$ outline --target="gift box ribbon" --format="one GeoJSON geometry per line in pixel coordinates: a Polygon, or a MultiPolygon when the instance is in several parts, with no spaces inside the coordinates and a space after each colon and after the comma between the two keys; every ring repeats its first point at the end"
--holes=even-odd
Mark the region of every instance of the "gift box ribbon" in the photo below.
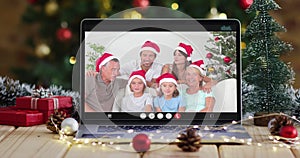
{"type": "MultiPolygon", "coordinates": [[[[42,98],[31,98],[31,109],[37,109],[38,105],[38,100],[42,98]]],[[[58,109],[59,107],[59,102],[58,98],[46,98],[49,99],[53,99],[54,107],[54,109],[58,109]]]]}

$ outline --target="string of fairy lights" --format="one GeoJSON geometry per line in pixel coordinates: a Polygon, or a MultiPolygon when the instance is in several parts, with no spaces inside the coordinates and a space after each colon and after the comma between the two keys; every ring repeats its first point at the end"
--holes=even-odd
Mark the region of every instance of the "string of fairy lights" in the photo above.
{"type": "MultiPolygon", "coordinates": [[[[95,139],[87,138],[77,139],[71,136],[66,133],[73,133],[65,129],[58,130],[59,136],[59,140],[66,144],[70,147],[74,146],[81,147],[85,146],[89,147],[90,146],[105,147],[109,147],[116,150],[121,151],[131,152],[135,152],[132,146],[132,142],[127,142],[129,141],[124,142],[121,137],[117,137],[112,141],[103,141],[100,139],[95,139]]],[[[266,136],[261,136],[267,138],[260,142],[253,142],[252,139],[241,139],[234,136],[230,137],[225,135],[222,140],[226,143],[239,143],[251,146],[264,147],[271,147],[272,151],[276,152],[280,148],[289,148],[287,149],[296,148],[300,148],[300,139],[298,136],[294,138],[286,138],[279,136],[275,136],[270,134],[266,136]]],[[[300,121],[293,116],[292,117],[285,114],[279,113],[270,114],[261,116],[255,116],[257,117],[250,116],[246,119],[239,121],[233,121],[229,124],[222,125],[222,127],[225,131],[228,127],[244,122],[253,121],[253,119],[258,119],[260,118],[281,115],[287,116],[289,118],[293,119],[294,123],[299,126],[300,121]]],[[[152,141],[150,151],[158,150],[168,145],[176,144],[179,140],[175,138],[173,140],[169,139],[164,139],[164,137],[160,137],[161,141],[153,142],[152,141]]],[[[209,138],[214,138],[215,134],[213,132],[209,133],[209,138]]],[[[206,126],[203,130],[209,131],[211,129],[206,126]]],[[[132,133],[135,131],[131,129],[127,130],[128,133],[132,133]]],[[[150,140],[155,134],[153,133],[149,135],[150,140]]],[[[199,128],[200,126],[194,124],[193,128],[199,128]]],[[[204,133],[199,132],[200,137],[204,133]]]]}

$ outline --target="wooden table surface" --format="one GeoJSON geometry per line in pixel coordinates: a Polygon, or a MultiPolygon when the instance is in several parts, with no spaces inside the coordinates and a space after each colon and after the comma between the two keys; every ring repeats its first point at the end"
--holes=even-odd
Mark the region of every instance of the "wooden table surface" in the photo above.
{"type": "MultiPolygon", "coordinates": [[[[30,127],[20,127],[16,128],[13,126],[8,126],[0,125],[0,157],[3,158],[11,157],[30,158],[38,157],[61,158],[86,157],[90,158],[97,157],[105,157],[114,158],[118,157],[127,158],[138,158],[140,154],[133,152],[128,152],[121,150],[117,150],[107,146],[96,145],[88,144],[90,145],[80,144],[69,144],[65,141],[59,140],[59,136],[48,131],[45,125],[34,126],[30,127]]],[[[198,152],[182,152],[176,145],[166,145],[162,148],[145,153],[144,158],[151,158],[162,157],[166,158],[170,157],[180,158],[178,157],[209,158],[262,158],[300,158],[300,147],[296,146],[292,147],[286,147],[273,142],[268,139],[269,133],[267,127],[245,126],[249,133],[252,137],[253,141],[251,145],[222,145],[206,144],[202,146],[198,152]]],[[[127,145],[121,148],[123,149],[131,146],[127,145]]],[[[151,146],[155,148],[155,145],[151,146]]]]}

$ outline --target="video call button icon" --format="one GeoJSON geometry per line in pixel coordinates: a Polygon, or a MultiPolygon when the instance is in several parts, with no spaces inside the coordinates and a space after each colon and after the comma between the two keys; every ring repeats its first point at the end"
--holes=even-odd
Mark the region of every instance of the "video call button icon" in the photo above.
{"type": "Polygon", "coordinates": [[[155,118],[155,114],[153,113],[149,113],[148,117],[151,119],[154,119],[155,118]]]}
{"type": "Polygon", "coordinates": [[[171,119],[172,118],[172,114],[171,113],[167,113],[165,117],[168,119],[171,119]]]}
{"type": "Polygon", "coordinates": [[[174,116],[174,118],[179,119],[181,118],[181,114],[180,113],[176,113],[174,116]]]}
{"type": "Polygon", "coordinates": [[[158,119],[162,119],[164,117],[162,113],[158,113],[157,116],[158,119]]]}
{"type": "Polygon", "coordinates": [[[148,116],[144,113],[141,113],[140,116],[141,119],[144,119],[148,116]]]}

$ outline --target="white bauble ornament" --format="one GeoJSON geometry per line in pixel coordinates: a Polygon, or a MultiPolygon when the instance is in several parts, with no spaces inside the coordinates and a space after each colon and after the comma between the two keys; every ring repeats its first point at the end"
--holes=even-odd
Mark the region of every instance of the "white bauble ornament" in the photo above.
{"type": "Polygon", "coordinates": [[[79,126],[78,122],[73,118],[67,118],[63,120],[61,124],[61,130],[65,133],[63,134],[69,135],[73,135],[78,130],[79,126]]]}

